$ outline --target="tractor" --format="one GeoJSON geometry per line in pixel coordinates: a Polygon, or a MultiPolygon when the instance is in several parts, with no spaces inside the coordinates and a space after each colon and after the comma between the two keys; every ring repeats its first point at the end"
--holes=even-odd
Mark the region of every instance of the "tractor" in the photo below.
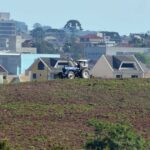
{"type": "Polygon", "coordinates": [[[62,69],[62,75],[61,73],[62,78],[64,78],[73,79],[77,77],[80,78],[89,79],[90,77],[90,72],[88,66],[88,60],[83,59],[79,59],[81,60],[75,61],[71,60],[74,65],[75,66],[64,66],[62,69]]]}

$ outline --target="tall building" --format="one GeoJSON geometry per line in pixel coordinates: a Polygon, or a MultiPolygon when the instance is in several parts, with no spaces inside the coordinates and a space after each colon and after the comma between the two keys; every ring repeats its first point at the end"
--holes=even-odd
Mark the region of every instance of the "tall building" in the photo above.
{"type": "Polygon", "coordinates": [[[4,12],[0,12],[0,20],[9,20],[10,18],[10,13],[4,12]]]}
{"type": "Polygon", "coordinates": [[[14,36],[15,39],[16,35],[16,25],[14,21],[10,20],[10,14],[8,13],[0,13],[0,50],[11,50],[10,44],[11,46],[12,44],[11,42],[13,41],[11,40],[14,36]]]}

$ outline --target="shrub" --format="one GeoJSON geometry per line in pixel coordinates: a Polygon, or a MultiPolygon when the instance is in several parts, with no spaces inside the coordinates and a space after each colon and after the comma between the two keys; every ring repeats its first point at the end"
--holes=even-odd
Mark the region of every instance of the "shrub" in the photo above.
{"type": "Polygon", "coordinates": [[[0,142],[0,150],[11,150],[10,146],[7,141],[8,140],[3,140],[1,141],[0,142]]]}
{"type": "Polygon", "coordinates": [[[146,143],[144,139],[140,136],[133,130],[132,126],[127,125],[118,123],[117,124],[100,122],[101,121],[96,120],[92,120],[88,123],[93,126],[95,127],[95,137],[87,142],[85,146],[86,150],[146,150],[146,149],[148,150],[149,144],[146,143]]]}

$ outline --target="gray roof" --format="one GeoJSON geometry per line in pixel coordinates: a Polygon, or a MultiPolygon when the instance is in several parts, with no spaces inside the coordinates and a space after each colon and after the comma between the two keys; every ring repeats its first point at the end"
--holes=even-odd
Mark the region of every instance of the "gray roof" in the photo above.
{"type": "Polygon", "coordinates": [[[107,55],[105,56],[107,60],[113,69],[119,69],[120,66],[123,61],[130,62],[136,62],[137,63],[134,56],[130,55],[132,56],[128,55],[127,56],[125,55],[113,56],[109,56],[107,55]]]}
{"type": "Polygon", "coordinates": [[[141,66],[145,73],[146,72],[150,72],[150,67],[145,64],[141,62],[139,62],[141,66]]]}
{"type": "Polygon", "coordinates": [[[52,67],[54,67],[59,59],[60,58],[41,58],[47,65],[47,66],[51,68],[52,67]]]}
{"type": "Polygon", "coordinates": [[[0,72],[2,73],[6,72],[7,73],[8,72],[4,67],[0,65],[0,72]]]}

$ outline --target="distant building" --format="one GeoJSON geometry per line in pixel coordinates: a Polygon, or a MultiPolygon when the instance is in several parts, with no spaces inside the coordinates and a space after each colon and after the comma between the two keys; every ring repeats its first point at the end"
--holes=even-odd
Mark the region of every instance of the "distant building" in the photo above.
{"type": "Polygon", "coordinates": [[[144,76],[144,71],[140,64],[137,60],[133,55],[131,56],[113,56],[103,55],[97,62],[95,66],[94,66],[92,70],[92,74],[94,77],[101,78],[143,78],[144,76]]]}
{"type": "Polygon", "coordinates": [[[94,47],[85,47],[84,50],[84,55],[87,60],[88,58],[91,64],[95,64],[96,62],[101,56],[106,54],[106,46],[96,46],[94,47]]]}
{"type": "Polygon", "coordinates": [[[0,21],[3,21],[11,19],[10,18],[10,13],[6,12],[0,12],[0,21]]]}
{"type": "Polygon", "coordinates": [[[148,47],[140,48],[142,47],[126,47],[116,46],[114,47],[107,47],[106,50],[106,54],[109,55],[132,55],[138,53],[150,53],[150,48],[148,47]]]}
{"type": "Polygon", "coordinates": [[[137,53],[145,53],[149,54],[150,52],[150,48],[146,47],[147,48],[133,47],[127,47],[115,46],[111,47],[103,46],[96,46],[94,47],[88,47],[84,48],[84,53],[85,57],[95,63],[96,63],[96,62],[103,54],[106,55],[133,55],[137,53]]]}
{"type": "Polygon", "coordinates": [[[24,74],[26,69],[29,68],[34,61],[36,59],[41,57],[56,58],[60,58],[60,55],[58,54],[27,54],[11,53],[0,53],[0,65],[1,65],[7,69],[8,73],[8,74],[13,75],[17,75],[24,74]]]}
{"type": "Polygon", "coordinates": [[[11,45],[12,46],[14,42],[12,39],[16,37],[16,26],[14,22],[15,21],[10,20],[10,14],[8,13],[0,13],[0,50],[9,50],[7,49],[11,50],[12,49],[11,45]]]}
{"type": "Polygon", "coordinates": [[[105,43],[112,42],[113,41],[115,43],[120,43],[121,42],[121,38],[118,32],[114,32],[104,31],[99,31],[101,32],[97,32],[97,35],[102,38],[103,38],[105,43]]]}
{"type": "Polygon", "coordinates": [[[86,35],[80,36],[80,43],[81,43],[86,47],[98,46],[99,45],[103,43],[104,43],[104,42],[103,38],[100,37],[95,34],[90,34],[86,35]]]}

